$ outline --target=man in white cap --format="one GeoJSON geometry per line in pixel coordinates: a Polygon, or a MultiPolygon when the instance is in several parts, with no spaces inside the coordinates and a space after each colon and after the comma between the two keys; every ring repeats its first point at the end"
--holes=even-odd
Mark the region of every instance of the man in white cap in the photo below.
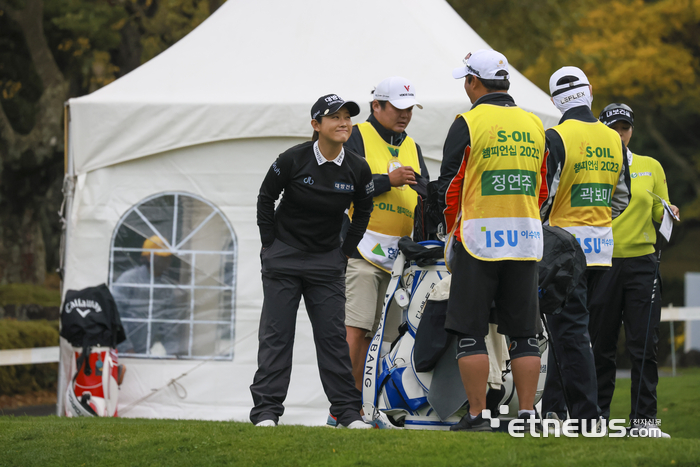
{"type": "Polygon", "coordinates": [[[376,87],[371,104],[371,113],[367,121],[355,125],[350,138],[344,146],[366,158],[373,174],[374,190],[374,208],[366,231],[356,250],[349,259],[346,274],[346,329],[356,386],[361,390],[365,358],[372,334],[377,329],[393,263],[398,254],[398,241],[402,236],[411,235],[414,227],[414,214],[419,198],[425,199],[427,195],[428,172],[420,148],[406,132],[414,107],[423,108],[415,98],[415,89],[411,82],[402,77],[394,76],[381,81],[376,87]]]}
{"type": "Polygon", "coordinates": [[[549,198],[543,205],[541,211],[543,222],[563,228],[576,237],[586,255],[587,269],[559,313],[548,316],[547,322],[561,373],[561,378],[552,352],[550,352],[549,365],[542,407],[543,413],[552,418],[564,419],[568,408],[571,418],[593,422],[599,418],[600,410],[597,404],[597,388],[594,358],[590,344],[588,299],[601,276],[612,265],[613,243],[612,222],[628,205],[630,197],[630,181],[624,144],[616,132],[597,120],[591,111],[592,88],[585,74],[579,68],[568,66],[556,71],[550,78],[550,90],[553,102],[563,115],[558,125],[546,131],[549,148],[548,173],[549,198]]]}
{"type": "Polygon", "coordinates": [[[534,402],[540,369],[540,355],[536,336],[541,330],[538,309],[538,265],[543,253],[543,239],[539,208],[546,196],[546,145],[543,125],[538,117],[519,108],[507,92],[510,86],[508,62],[505,56],[493,50],[480,50],[464,58],[465,65],[453,71],[454,79],[465,78],[464,88],[473,105],[471,110],[458,116],[451,127],[444,145],[438,192],[448,231],[452,232],[445,249],[452,279],[445,326],[447,331],[457,336],[459,369],[469,404],[469,411],[451,431],[491,431],[489,420],[482,418],[482,410],[486,408],[486,392],[489,367],[485,338],[488,333],[490,312],[494,301],[499,333],[509,336],[511,365],[519,402],[519,417],[528,420],[536,417],[534,402]]]}

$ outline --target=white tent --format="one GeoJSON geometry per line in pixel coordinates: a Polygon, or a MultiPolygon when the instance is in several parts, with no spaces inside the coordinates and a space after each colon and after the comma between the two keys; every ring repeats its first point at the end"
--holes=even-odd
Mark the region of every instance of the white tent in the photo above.
{"type": "MultiPolygon", "coordinates": [[[[68,197],[63,289],[80,289],[104,282],[115,288],[120,276],[119,258],[138,259],[142,252],[140,242],[156,233],[180,258],[175,289],[182,304],[179,317],[157,321],[153,305],[146,304],[140,320],[149,335],[144,358],[122,358],[128,369],[120,394],[120,414],[129,417],[227,419],[246,420],[253,402],[248,389],[256,368],[257,332],[262,296],[255,204],[259,186],[269,166],[281,151],[311,137],[309,107],[321,95],[333,92],[359,103],[363,111],[357,121],[367,118],[370,90],[385,77],[399,75],[411,79],[424,110],[415,110],[409,132],[422,147],[433,179],[438,177],[442,144],[453,118],[470,107],[462,82],[451,78],[451,71],[468,52],[489,46],[442,0],[299,0],[231,0],[180,42],[136,70],[92,94],[68,101],[68,197]],[[178,328],[179,349],[154,348],[156,328],[167,325],[178,328]],[[139,234],[139,245],[126,237],[139,234]],[[167,233],[159,225],[172,224],[167,233]]],[[[324,424],[328,405],[320,383],[309,322],[302,308],[299,314],[293,372],[283,423],[324,424]]],[[[511,93],[520,106],[537,114],[548,128],[560,117],[547,95],[511,68],[511,93]]],[[[69,345],[62,340],[62,378],[66,379],[69,345]]],[[[151,276],[150,301],[164,291],[151,276]]]]}

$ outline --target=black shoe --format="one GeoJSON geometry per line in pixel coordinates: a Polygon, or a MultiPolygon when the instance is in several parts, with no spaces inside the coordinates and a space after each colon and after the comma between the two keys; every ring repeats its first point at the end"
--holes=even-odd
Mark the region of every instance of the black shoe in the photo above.
{"type": "Polygon", "coordinates": [[[457,424],[450,426],[450,431],[460,431],[483,432],[491,432],[490,420],[483,419],[482,415],[480,414],[475,418],[470,420],[470,415],[468,411],[461,419],[457,424]]]}
{"type": "Polygon", "coordinates": [[[524,413],[517,418],[525,421],[522,425],[525,429],[521,429],[520,426],[514,427],[512,431],[515,433],[531,433],[530,425],[534,423],[536,433],[542,433],[543,431],[541,420],[539,415],[536,411],[534,416],[528,413],[524,413]]]}

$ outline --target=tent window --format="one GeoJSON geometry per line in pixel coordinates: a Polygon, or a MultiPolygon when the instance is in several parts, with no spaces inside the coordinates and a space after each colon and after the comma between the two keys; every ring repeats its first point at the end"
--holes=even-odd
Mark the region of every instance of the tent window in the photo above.
{"type": "Polygon", "coordinates": [[[132,357],[232,360],[233,356],[236,261],[237,248],[235,234],[227,219],[217,207],[202,198],[187,193],[162,193],[146,199],[129,209],[118,223],[113,236],[110,257],[109,286],[114,295],[128,339],[119,346],[120,354],[132,357]]]}

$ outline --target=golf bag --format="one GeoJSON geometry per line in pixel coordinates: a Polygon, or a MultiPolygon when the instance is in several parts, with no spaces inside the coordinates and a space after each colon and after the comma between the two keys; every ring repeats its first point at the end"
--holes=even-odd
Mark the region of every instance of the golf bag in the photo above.
{"type": "Polygon", "coordinates": [[[123,367],[118,366],[118,356],[116,346],[126,339],[115,302],[106,284],[77,291],[71,290],[67,291],[61,310],[61,330],[60,335],[70,342],[73,347],[70,370],[73,375],[66,390],[65,415],[69,417],[84,416],[99,416],[108,417],[117,416],[118,388],[123,376],[123,367]]]}
{"type": "MultiPolygon", "coordinates": [[[[416,244],[405,238],[398,244],[401,251],[394,264],[379,327],[371,343],[366,357],[363,387],[363,407],[365,415],[376,414],[377,410],[384,412],[396,425],[414,429],[446,430],[451,425],[457,423],[466,410],[467,401],[456,360],[457,351],[456,338],[443,330],[451,279],[443,257],[444,243],[437,241],[427,241],[416,244]],[[393,342],[384,342],[386,316],[398,309],[403,315],[400,336],[393,342]]],[[[489,357],[489,374],[486,406],[497,415],[499,406],[504,405],[509,408],[508,414],[500,414],[504,418],[516,418],[519,405],[511,372],[507,338],[497,333],[497,326],[492,323],[486,341],[489,357]]],[[[535,403],[541,399],[547,370],[547,341],[544,334],[539,338],[541,365],[535,403]]]]}

